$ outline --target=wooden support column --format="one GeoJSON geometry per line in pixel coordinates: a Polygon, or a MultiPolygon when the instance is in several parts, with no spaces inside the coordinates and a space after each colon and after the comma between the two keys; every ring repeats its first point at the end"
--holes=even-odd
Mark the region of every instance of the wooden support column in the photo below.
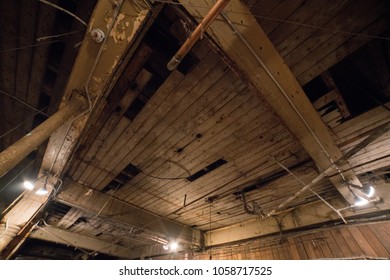
{"type": "MultiPolygon", "coordinates": [[[[237,0],[232,0],[225,8],[222,16],[218,17],[209,27],[208,33],[227,55],[227,62],[252,87],[261,100],[267,101],[276,113],[313,159],[321,170],[328,168],[333,162],[342,157],[342,153],[335,143],[328,129],[310,102],[294,76],[272,43],[244,3],[237,0]]],[[[330,179],[334,185],[350,205],[355,203],[354,198],[343,181],[351,181],[360,186],[359,180],[351,170],[339,176],[330,179]]],[[[204,17],[213,4],[212,0],[188,0],[180,2],[198,20],[204,17]]],[[[343,168],[349,168],[348,163],[343,168]]]]}
{"type": "Polygon", "coordinates": [[[24,159],[27,155],[33,151],[41,144],[50,137],[51,134],[65,123],[74,118],[84,110],[86,109],[86,100],[80,96],[76,95],[66,105],[44,122],[7,149],[0,153],[0,177],[4,176],[6,173],[24,159]]]}

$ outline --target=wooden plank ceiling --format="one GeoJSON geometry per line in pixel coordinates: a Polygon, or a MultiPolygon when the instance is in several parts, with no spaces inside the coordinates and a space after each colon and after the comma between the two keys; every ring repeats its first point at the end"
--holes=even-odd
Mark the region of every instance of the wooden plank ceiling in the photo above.
{"type": "MultiPolygon", "coordinates": [[[[268,104],[254,93],[237,72],[229,67],[216,48],[207,38],[200,41],[174,72],[166,70],[166,64],[187,37],[192,24],[179,5],[166,4],[150,28],[114,86],[96,120],[83,135],[81,142],[69,165],[65,180],[72,181],[173,221],[205,231],[212,230],[248,221],[256,217],[244,211],[243,192],[251,210],[259,206],[262,213],[267,213],[303,186],[286,173],[275,160],[287,165],[303,182],[308,182],[318,174],[317,166],[285,125],[279,119],[268,104]]],[[[374,36],[387,36],[389,31],[389,3],[384,0],[369,1],[283,0],[247,0],[245,2],[305,91],[331,132],[338,147],[344,152],[360,141],[375,128],[389,120],[388,111],[382,106],[366,113],[349,111],[336,84],[319,76],[372,40],[374,36]],[[320,91],[316,86],[319,82],[323,86],[320,91]]],[[[34,1],[26,1],[30,7],[11,1],[1,0],[14,14],[0,8],[2,29],[0,34],[1,66],[1,90],[10,93],[27,103],[50,114],[58,104],[72,65],[59,57],[57,50],[61,48],[67,58],[76,57],[72,47],[79,38],[57,47],[57,42],[52,42],[51,49],[45,45],[38,48],[8,52],[12,47],[33,44],[37,37],[55,33],[84,30],[80,25],[69,20],[69,25],[58,27],[49,7],[41,5],[34,1]],[[27,28],[34,18],[37,27],[33,31],[27,28]],[[51,71],[58,78],[50,80],[51,71]]],[[[126,247],[154,244],[157,235],[128,224],[121,224],[82,209],[57,202],[49,210],[46,222],[55,227],[126,247]]],[[[1,93],[1,150],[5,149],[33,127],[32,111],[1,93]],[[23,126],[11,133],[7,131],[24,121],[23,126]]],[[[354,172],[363,177],[368,173],[388,167],[390,138],[388,133],[368,149],[349,160],[354,172]]],[[[327,179],[312,188],[325,199],[341,197],[339,193],[327,179]]],[[[288,206],[293,207],[319,200],[313,193],[307,192],[288,206]]],[[[115,200],[107,201],[100,208],[115,208],[115,200]]],[[[387,68],[382,74],[384,80],[390,76],[387,68]]],[[[89,12],[91,7],[74,6],[89,12]]],[[[389,53],[388,40],[382,47],[389,53]]],[[[380,85],[388,89],[388,83],[380,85]]]]}

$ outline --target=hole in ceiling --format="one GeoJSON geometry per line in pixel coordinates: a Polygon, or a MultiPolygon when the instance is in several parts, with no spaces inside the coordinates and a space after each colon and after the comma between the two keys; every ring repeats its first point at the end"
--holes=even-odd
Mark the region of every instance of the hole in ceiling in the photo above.
{"type": "Polygon", "coordinates": [[[204,168],[198,171],[192,175],[188,177],[187,178],[188,181],[192,182],[204,176],[214,170],[218,168],[227,163],[227,161],[223,159],[218,159],[218,160],[210,164],[204,168]]]}
{"type": "Polygon", "coordinates": [[[112,193],[118,190],[124,186],[140,173],[140,170],[135,166],[130,163],[130,164],[125,167],[122,171],[121,173],[120,173],[105,187],[102,190],[103,193],[112,193]]]}

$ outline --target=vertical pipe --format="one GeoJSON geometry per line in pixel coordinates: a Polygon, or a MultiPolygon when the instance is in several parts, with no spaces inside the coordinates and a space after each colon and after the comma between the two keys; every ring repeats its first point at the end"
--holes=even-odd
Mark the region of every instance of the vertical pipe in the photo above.
{"type": "Polygon", "coordinates": [[[62,108],[33,130],[4,151],[0,153],[0,177],[4,176],[6,173],[14,167],[41,144],[50,137],[51,134],[66,122],[79,114],[85,107],[86,103],[83,97],[78,95],[72,97],[72,99],[62,108]]]}
{"type": "Polygon", "coordinates": [[[167,66],[168,70],[172,71],[176,68],[184,57],[192,48],[212,22],[219,14],[224,8],[228,4],[229,0],[218,0],[201,22],[187,39],[181,47],[168,63],[167,66]]]}

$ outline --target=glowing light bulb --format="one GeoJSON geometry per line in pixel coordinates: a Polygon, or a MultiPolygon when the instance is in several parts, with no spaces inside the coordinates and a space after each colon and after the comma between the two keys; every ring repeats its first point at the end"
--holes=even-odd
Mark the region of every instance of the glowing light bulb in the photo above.
{"type": "Polygon", "coordinates": [[[46,187],[43,187],[41,188],[37,191],[36,192],[37,195],[44,195],[48,194],[48,191],[46,187]]]}
{"type": "Polygon", "coordinates": [[[24,181],[23,184],[25,188],[29,190],[33,190],[34,189],[34,185],[29,181],[24,181]]]}
{"type": "Polygon", "coordinates": [[[367,197],[372,198],[375,193],[375,189],[371,186],[369,186],[368,189],[367,197]]]}
{"type": "Polygon", "coordinates": [[[368,204],[369,201],[368,200],[358,196],[357,199],[356,204],[355,202],[355,206],[362,206],[368,204]]]}
{"type": "Polygon", "coordinates": [[[170,247],[172,251],[176,251],[178,248],[178,243],[176,242],[172,242],[171,244],[170,242],[170,247]]]}

